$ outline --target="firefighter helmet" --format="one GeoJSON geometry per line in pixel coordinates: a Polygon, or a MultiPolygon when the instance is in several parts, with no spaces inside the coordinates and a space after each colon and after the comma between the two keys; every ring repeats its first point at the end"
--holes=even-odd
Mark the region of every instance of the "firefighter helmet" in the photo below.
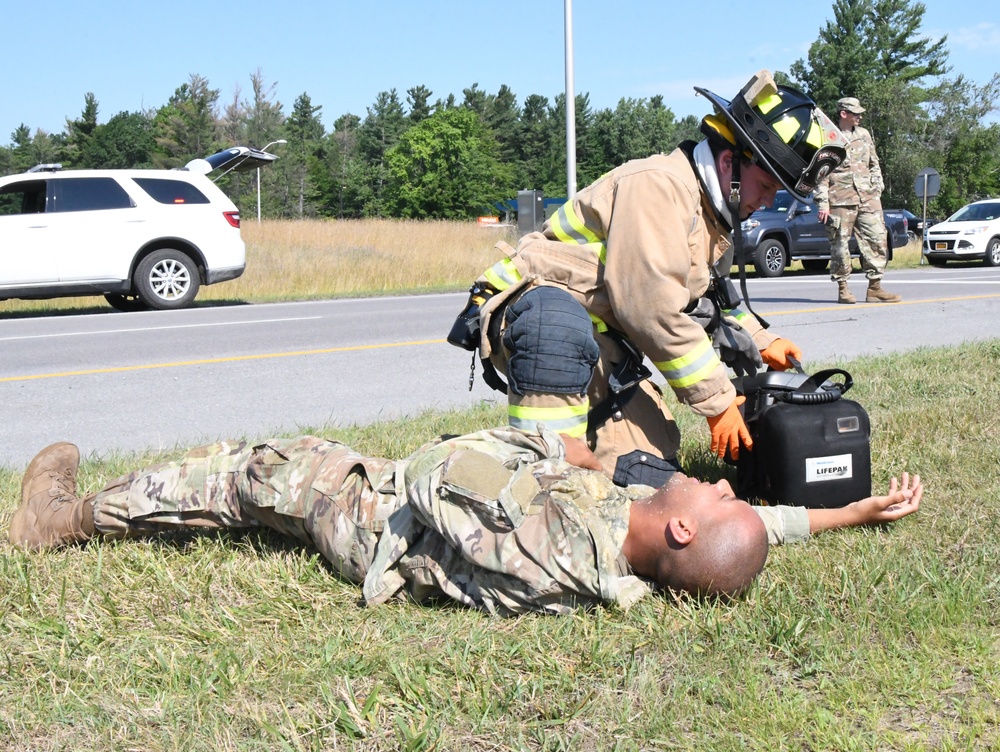
{"type": "Polygon", "coordinates": [[[716,112],[703,118],[702,130],[706,135],[723,138],[728,144],[742,148],[750,159],[778,178],[785,188],[799,199],[806,198],[823,178],[845,160],[847,142],[840,130],[811,99],[793,87],[775,84],[770,72],[762,70],[750,80],[732,100],[728,101],[701,87],[695,87],[696,91],[711,100],[716,112]]]}

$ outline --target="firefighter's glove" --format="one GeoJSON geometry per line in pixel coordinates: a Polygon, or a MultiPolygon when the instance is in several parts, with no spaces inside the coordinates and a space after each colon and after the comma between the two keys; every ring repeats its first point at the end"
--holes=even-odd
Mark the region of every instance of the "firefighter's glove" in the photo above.
{"type": "Polygon", "coordinates": [[[711,336],[718,324],[719,318],[718,310],[713,301],[707,297],[703,297],[698,299],[697,303],[691,308],[686,311],[687,315],[704,329],[711,336]]]}
{"type": "Polygon", "coordinates": [[[752,448],[753,443],[739,408],[746,398],[742,396],[737,396],[724,412],[715,416],[707,417],[707,421],[711,431],[711,451],[722,459],[728,456],[734,459],[738,458],[741,443],[748,449],[752,448]]]}
{"type": "Polygon", "coordinates": [[[763,364],[760,352],[750,336],[742,327],[733,320],[722,318],[712,336],[713,344],[719,355],[720,360],[733,370],[737,376],[752,375],[762,368],[763,364]]]}
{"type": "Polygon", "coordinates": [[[784,371],[794,367],[788,358],[791,357],[800,362],[802,361],[802,353],[799,347],[787,339],[782,338],[778,338],[769,345],[761,352],[761,356],[764,363],[776,370],[784,371]]]}

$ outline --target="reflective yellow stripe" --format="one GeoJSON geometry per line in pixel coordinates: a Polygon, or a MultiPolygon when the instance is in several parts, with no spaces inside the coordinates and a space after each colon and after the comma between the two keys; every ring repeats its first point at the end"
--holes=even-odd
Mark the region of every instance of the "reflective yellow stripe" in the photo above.
{"type": "Polygon", "coordinates": [[[520,273],[514,265],[511,259],[507,258],[496,263],[489,269],[484,272],[484,276],[493,288],[498,292],[505,290],[513,284],[521,280],[522,278],[520,273]]]}
{"type": "Polygon", "coordinates": [[[592,313],[589,313],[589,316],[596,328],[599,333],[606,333],[608,330],[608,325],[601,319],[597,316],[592,313]]]}
{"type": "Polygon", "coordinates": [[[727,310],[723,310],[722,313],[727,316],[734,318],[739,322],[747,318],[750,315],[738,308],[734,308],[727,310]]]}
{"type": "Polygon", "coordinates": [[[808,144],[818,149],[822,147],[824,143],[824,139],[823,130],[817,122],[813,122],[806,140],[808,144]]]}
{"type": "Polygon", "coordinates": [[[690,386],[708,377],[720,363],[719,359],[714,350],[709,339],[706,337],[686,355],[673,360],[654,363],[672,388],[682,388],[690,386]]]}
{"type": "Polygon", "coordinates": [[[758,102],[754,102],[760,111],[765,114],[782,103],[782,98],[779,94],[775,93],[763,98],[758,102]]]}
{"type": "Polygon", "coordinates": [[[528,431],[536,431],[538,423],[543,423],[547,429],[559,433],[577,437],[585,435],[587,427],[587,417],[589,410],[589,400],[585,399],[582,404],[577,405],[554,407],[530,407],[515,405],[508,405],[508,421],[510,426],[528,431]]]}
{"type": "Polygon", "coordinates": [[[590,228],[579,218],[574,209],[571,201],[563,204],[553,216],[550,222],[550,229],[560,241],[569,244],[590,246],[599,259],[601,263],[606,263],[606,247],[600,234],[590,228]]]}

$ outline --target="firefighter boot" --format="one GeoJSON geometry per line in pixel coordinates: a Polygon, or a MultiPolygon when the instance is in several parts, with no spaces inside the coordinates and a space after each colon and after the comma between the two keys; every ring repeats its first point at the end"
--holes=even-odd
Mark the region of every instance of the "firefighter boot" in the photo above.
{"type": "Polygon", "coordinates": [[[71,543],[87,541],[94,536],[93,508],[90,503],[76,497],[76,475],[80,457],[77,447],[70,443],[60,442],[43,449],[30,463],[22,481],[22,503],[12,517],[9,534],[12,544],[31,550],[57,547],[71,543]]]}
{"type": "Polygon", "coordinates": [[[845,304],[852,304],[856,303],[856,297],[852,294],[846,281],[838,281],[838,303],[845,304]]]}
{"type": "Polygon", "coordinates": [[[867,290],[866,303],[885,302],[890,302],[888,303],[899,302],[902,300],[901,296],[886,291],[881,288],[880,280],[871,280],[867,290]]]}

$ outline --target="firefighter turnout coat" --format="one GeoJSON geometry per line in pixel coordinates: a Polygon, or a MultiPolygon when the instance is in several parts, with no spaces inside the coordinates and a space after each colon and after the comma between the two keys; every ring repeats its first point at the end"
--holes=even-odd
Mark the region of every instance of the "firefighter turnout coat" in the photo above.
{"type": "MultiPolygon", "coordinates": [[[[503,358],[488,336],[490,312],[498,307],[506,291],[518,291],[530,285],[553,285],[568,291],[592,317],[603,361],[615,353],[602,342],[600,334],[610,328],[625,335],[658,369],[679,400],[706,418],[723,412],[735,399],[735,389],[704,328],[685,313],[709,288],[713,266],[726,256],[721,268],[730,269],[730,231],[716,215],[683,146],[668,155],[660,154],[623,164],[576,194],[547,221],[540,231],[523,236],[516,250],[508,248],[509,257],[497,263],[479,279],[501,292],[483,308],[483,354],[502,364],[503,358]]],[[[761,350],[774,340],[753,317],[734,310],[732,314],[761,350]]],[[[674,426],[667,436],[648,436],[649,447],[638,441],[637,448],[659,450],[661,456],[672,460],[679,437],[674,426]]],[[[607,368],[600,364],[590,387],[591,402],[607,394],[607,368]]],[[[604,465],[630,448],[621,444],[603,452],[597,435],[595,452],[604,465]]],[[[673,427],[669,412],[660,400],[659,408],[673,427]]]]}

